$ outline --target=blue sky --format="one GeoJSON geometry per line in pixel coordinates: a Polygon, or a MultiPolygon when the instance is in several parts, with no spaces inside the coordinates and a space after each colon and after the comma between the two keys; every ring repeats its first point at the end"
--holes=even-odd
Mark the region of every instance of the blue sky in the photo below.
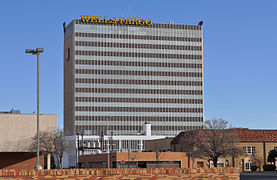
{"type": "Polygon", "coordinates": [[[62,25],[64,21],[68,24],[72,19],[76,19],[83,15],[111,16],[120,17],[136,17],[151,18],[154,23],[167,23],[172,22],[178,24],[196,24],[200,21],[204,20],[204,63],[205,107],[205,119],[220,118],[227,120],[235,127],[245,127],[259,129],[277,129],[277,63],[276,59],[277,25],[276,21],[277,15],[277,1],[237,0],[228,1],[202,0],[189,1],[181,0],[163,1],[145,0],[133,1],[129,0],[123,1],[88,1],[84,0],[80,1],[61,0],[57,1],[0,1],[1,26],[0,31],[1,36],[0,71],[1,84],[0,89],[0,111],[7,111],[13,108],[22,110],[23,113],[31,113],[36,110],[36,57],[23,52],[27,48],[44,47],[45,51],[40,57],[40,112],[44,114],[48,113],[57,114],[58,127],[62,127],[63,121],[63,30],[62,25]]]}

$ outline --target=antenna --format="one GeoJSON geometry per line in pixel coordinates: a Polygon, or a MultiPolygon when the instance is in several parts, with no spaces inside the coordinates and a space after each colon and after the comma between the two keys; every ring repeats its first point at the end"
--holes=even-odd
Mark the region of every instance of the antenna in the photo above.
{"type": "Polygon", "coordinates": [[[66,24],[67,23],[63,22],[63,26],[64,34],[66,31],[66,24]]]}

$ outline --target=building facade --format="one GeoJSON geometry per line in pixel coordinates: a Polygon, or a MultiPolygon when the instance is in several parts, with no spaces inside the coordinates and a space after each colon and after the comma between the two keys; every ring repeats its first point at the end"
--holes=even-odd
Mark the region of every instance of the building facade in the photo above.
{"type": "Polygon", "coordinates": [[[141,168],[153,168],[157,167],[162,168],[160,167],[183,168],[187,168],[188,160],[186,153],[182,152],[157,152],[159,153],[153,152],[129,152],[131,153],[123,152],[118,152],[116,153],[105,154],[83,155],[79,157],[79,161],[80,167],[85,168],[141,168]]]}
{"type": "MultiPolygon", "coordinates": [[[[21,112],[17,110],[11,110],[13,111],[0,112],[0,124],[1,122],[0,131],[0,169],[4,168],[7,169],[14,169],[23,168],[27,169],[34,168],[36,161],[36,153],[30,151],[30,146],[33,141],[32,138],[36,135],[37,131],[37,114],[21,114],[21,112]]],[[[57,119],[55,114],[40,114],[40,120],[39,118],[40,126],[40,131],[44,131],[52,129],[56,129],[56,119],[57,119]]],[[[43,154],[40,158],[40,162],[43,167],[44,161],[43,154]]]]}
{"type": "MultiPolygon", "coordinates": [[[[240,129],[233,129],[232,132],[239,138],[235,144],[235,145],[243,150],[243,154],[238,155],[235,157],[220,157],[218,161],[218,167],[237,167],[241,171],[251,171],[250,166],[254,165],[258,166],[258,170],[261,171],[263,170],[262,166],[266,164],[272,164],[267,161],[268,155],[271,150],[277,150],[277,130],[255,130],[242,128],[240,129]]],[[[171,150],[175,152],[186,152],[187,142],[186,137],[191,132],[182,132],[172,140],[171,145],[171,150]]],[[[195,158],[191,164],[193,168],[206,167],[213,167],[213,162],[208,163],[206,159],[195,158]]],[[[151,141],[154,143],[156,140],[151,141]]]]}
{"type": "MultiPolygon", "coordinates": [[[[94,147],[100,143],[100,134],[119,139],[114,141],[114,149],[125,150],[129,149],[140,150],[144,147],[145,132],[142,127],[146,122],[151,124],[151,139],[155,139],[169,136],[173,137],[182,131],[202,128],[204,119],[203,114],[203,54],[202,25],[153,24],[147,25],[125,24],[118,21],[114,23],[107,23],[99,17],[99,21],[93,22],[80,19],[74,20],[68,25],[64,27],[64,129],[67,136],[74,136],[81,132],[87,143],[94,147]],[[119,145],[126,143],[124,147],[119,145]],[[133,141],[131,137],[136,137],[133,141]]],[[[105,147],[110,143],[106,136],[105,147]]]]}

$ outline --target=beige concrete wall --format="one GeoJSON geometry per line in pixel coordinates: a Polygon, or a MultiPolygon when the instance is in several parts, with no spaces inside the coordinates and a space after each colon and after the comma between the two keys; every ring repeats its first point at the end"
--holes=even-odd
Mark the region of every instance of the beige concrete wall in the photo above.
{"type": "MultiPolygon", "coordinates": [[[[0,152],[22,152],[27,150],[31,142],[31,138],[36,135],[37,129],[37,115],[35,114],[0,114],[0,152]]],[[[40,129],[41,131],[49,129],[56,128],[56,115],[52,114],[53,115],[40,115],[40,129]]]]}

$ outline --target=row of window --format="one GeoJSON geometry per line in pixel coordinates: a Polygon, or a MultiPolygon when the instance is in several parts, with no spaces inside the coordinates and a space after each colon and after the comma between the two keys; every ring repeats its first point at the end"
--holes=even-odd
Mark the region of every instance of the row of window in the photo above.
{"type": "Polygon", "coordinates": [[[143,122],[150,122],[154,121],[165,122],[203,122],[203,117],[159,117],[141,116],[75,116],[76,121],[105,121],[109,120],[110,121],[122,121],[143,122]]]}
{"type": "Polygon", "coordinates": [[[243,147],[244,153],[248,153],[249,154],[250,153],[252,153],[250,154],[255,153],[255,146],[245,146],[243,147]]]}
{"type": "Polygon", "coordinates": [[[202,86],[202,81],[173,81],[155,80],[141,80],[135,79],[137,80],[127,79],[91,79],[85,78],[87,79],[78,78],[74,81],[77,83],[90,83],[95,84],[93,83],[100,84],[126,84],[145,85],[163,85],[182,86],[202,86]]]}
{"type": "Polygon", "coordinates": [[[104,51],[90,51],[76,50],[75,53],[76,55],[95,56],[106,56],[125,57],[129,57],[148,58],[155,58],[174,59],[202,59],[202,55],[183,54],[169,54],[151,53],[147,53],[129,52],[122,52],[104,51]]]}
{"type": "Polygon", "coordinates": [[[103,166],[107,163],[104,161],[91,161],[93,162],[88,162],[89,167],[90,166],[99,165],[103,165],[103,166]]]}
{"type": "MultiPolygon", "coordinates": [[[[244,146],[243,149],[244,153],[251,154],[255,153],[256,150],[255,146],[244,146]]],[[[277,151],[277,147],[274,147],[274,150],[277,151]]]]}
{"type": "Polygon", "coordinates": [[[146,76],[158,76],[183,77],[202,77],[202,73],[200,72],[174,72],[156,71],[144,71],[126,70],[111,70],[93,69],[77,69],[75,70],[76,74],[95,74],[114,75],[123,75],[146,76]]]}
{"type": "Polygon", "coordinates": [[[178,68],[194,68],[192,69],[198,68],[202,68],[202,64],[188,63],[181,63],[183,62],[177,63],[173,63],[155,62],[148,62],[130,61],[117,61],[99,60],[78,60],[80,59],[76,60],[76,64],[85,65],[99,65],[118,66],[126,66],[145,67],[159,67],[178,68]]]}
{"type": "Polygon", "coordinates": [[[184,95],[202,95],[202,90],[177,90],[159,89],[133,89],[111,88],[75,88],[75,92],[90,93],[117,93],[136,94],[172,94],[177,95],[175,94],[184,95]]]}
{"type": "Polygon", "coordinates": [[[80,106],[76,106],[75,109],[77,111],[85,111],[106,112],[172,112],[183,113],[187,112],[196,113],[201,113],[203,112],[203,108],[169,108],[151,107],[102,107],[80,106]]]}
{"type": "Polygon", "coordinates": [[[85,46],[104,47],[108,47],[127,48],[133,48],[152,49],[161,49],[180,50],[184,50],[201,51],[203,47],[199,46],[189,46],[175,45],[157,44],[143,44],[125,43],[106,42],[100,42],[82,41],[76,41],[75,44],[77,46],[85,46]]]}
{"type": "MultiPolygon", "coordinates": [[[[140,126],[132,125],[134,126],[128,125],[130,126],[125,125],[121,125],[115,126],[116,125],[111,126],[107,125],[106,126],[100,125],[102,126],[96,125],[88,126],[80,125],[76,125],[76,130],[81,131],[89,130],[94,131],[101,132],[103,129],[112,131],[115,130],[115,131],[120,130],[120,131],[127,130],[133,130],[138,132],[142,130],[142,127],[140,126]]],[[[203,127],[201,126],[151,126],[151,130],[156,131],[184,131],[201,129],[203,127]]]]}
{"type": "Polygon", "coordinates": [[[179,41],[196,42],[202,42],[202,40],[201,38],[187,37],[178,37],[164,36],[160,36],[142,35],[137,35],[119,34],[111,34],[89,33],[85,33],[77,32],[75,33],[76,37],[88,37],[105,38],[109,38],[126,39],[131,39],[148,40],[152,40],[169,41],[179,41]]]}
{"type": "Polygon", "coordinates": [[[161,103],[165,104],[169,103],[180,104],[203,104],[203,100],[201,99],[167,99],[149,98],[122,98],[104,97],[75,97],[75,101],[78,102],[121,102],[144,103],[161,103]]]}

